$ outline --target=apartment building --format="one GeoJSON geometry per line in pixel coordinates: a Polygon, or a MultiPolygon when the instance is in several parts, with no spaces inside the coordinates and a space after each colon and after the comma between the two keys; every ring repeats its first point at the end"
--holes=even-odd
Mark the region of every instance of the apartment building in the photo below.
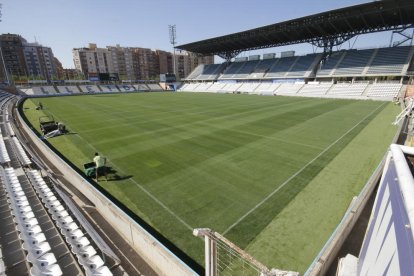
{"type": "Polygon", "coordinates": [[[23,43],[27,42],[24,38],[19,35],[15,34],[2,34],[0,37],[0,57],[1,63],[0,76],[3,81],[11,80],[14,76],[26,76],[27,72],[26,63],[23,48],[23,43]]]}
{"type": "Polygon", "coordinates": [[[20,35],[16,34],[2,34],[0,37],[0,58],[1,62],[0,77],[3,81],[9,80],[10,82],[16,79],[27,78],[25,79],[38,78],[46,80],[50,80],[57,77],[57,73],[52,49],[50,47],[44,46],[36,42],[34,43],[30,43],[20,35]]]}
{"type": "Polygon", "coordinates": [[[76,69],[81,72],[87,77],[89,74],[106,73],[114,73],[114,67],[112,53],[108,49],[104,48],[98,48],[96,44],[90,43],[88,47],[80,48],[75,48],[72,50],[74,63],[76,69]]]}
{"type": "MultiPolygon", "coordinates": [[[[118,74],[119,78],[123,80],[154,80],[158,79],[160,74],[170,73],[174,73],[173,64],[173,54],[162,50],[153,50],[148,48],[134,47],[108,46],[105,48],[97,48],[96,45],[91,43],[88,48],[77,48],[73,49],[73,56],[76,69],[82,72],[85,76],[94,75],[101,73],[114,73],[118,74]]],[[[193,54],[185,52],[180,52],[175,54],[176,62],[176,72],[178,78],[185,78],[196,67],[202,62],[206,62],[213,63],[213,58],[201,59],[193,54]]]]}
{"type": "Polygon", "coordinates": [[[26,63],[27,73],[28,78],[41,76],[45,80],[50,80],[57,77],[57,72],[54,60],[54,56],[51,48],[43,46],[37,43],[29,43],[25,42],[27,43],[23,43],[23,50],[26,63]]]}

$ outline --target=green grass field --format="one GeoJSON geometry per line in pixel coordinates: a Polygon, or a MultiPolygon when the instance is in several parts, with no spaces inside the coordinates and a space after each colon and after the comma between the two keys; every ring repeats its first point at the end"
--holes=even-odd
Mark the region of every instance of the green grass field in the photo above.
{"type": "MultiPolygon", "coordinates": [[[[41,98],[45,111],[66,124],[73,134],[49,139],[50,143],[79,168],[91,160],[95,151],[109,158],[109,164],[116,172],[111,181],[99,181],[101,186],[198,262],[203,265],[203,241],[192,236],[192,228],[207,227],[221,233],[270,267],[304,271],[322,247],[342,217],[353,196],[357,195],[383,156],[396,130],[390,123],[398,112],[398,108],[390,103],[367,101],[213,94],[207,93],[141,93],[135,94],[41,98]]],[[[24,114],[37,127],[37,120],[41,113],[34,108],[39,99],[25,101],[24,114]]]]}

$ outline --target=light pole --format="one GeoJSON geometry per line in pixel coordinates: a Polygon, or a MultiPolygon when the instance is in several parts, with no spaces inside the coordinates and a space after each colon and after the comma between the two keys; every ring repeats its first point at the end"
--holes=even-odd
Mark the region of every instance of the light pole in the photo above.
{"type": "Polygon", "coordinates": [[[176,76],[176,66],[175,53],[176,35],[176,26],[175,24],[173,25],[169,25],[169,32],[170,42],[173,46],[173,72],[176,76]]]}

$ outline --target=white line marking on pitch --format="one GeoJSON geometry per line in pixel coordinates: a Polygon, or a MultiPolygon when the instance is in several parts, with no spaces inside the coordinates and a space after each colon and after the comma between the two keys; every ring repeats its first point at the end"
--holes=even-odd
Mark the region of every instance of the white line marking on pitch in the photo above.
{"type": "MultiPolygon", "coordinates": [[[[133,178],[127,179],[137,186],[145,193],[157,203],[165,210],[169,213],[179,221],[187,228],[192,231],[193,231],[194,228],[192,227],[170,209],[163,203],[153,195],[146,189],[141,185],[134,180],[133,178]]],[[[97,149],[82,137],[80,135],[76,134],[81,140],[85,141],[86,144],[92,149],[96,152],[100,152],[97,149]]],[[[112,164],[115,169],[123,174],[125,174],[121,169],[114,164],[112,162],[112,164]]]]}
{"type": "Polygon", "coordinates": [[[285,186],[305,169],[315,161],[333,146],[346,136],[349,133],[364,121],[370,116],[377,110],[385,104],[384,102],[383,104],[379,106],[371,112],[359,122],[350,129],[344,134],[331,144],[327,147],[314,158],[306,164],[300,169],[279,186],[271,193],[267,196],[241,217],[234,223],[227,228],[223,233],[224,236],[226,234],[237,225],[245,218],[259,207],[264,203],[271,197],[285,186]]]}

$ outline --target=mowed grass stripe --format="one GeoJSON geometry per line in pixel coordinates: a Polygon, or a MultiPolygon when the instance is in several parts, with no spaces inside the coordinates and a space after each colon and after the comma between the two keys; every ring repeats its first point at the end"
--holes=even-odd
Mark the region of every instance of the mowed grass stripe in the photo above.
{"type": "Polygon", "coordinates": [[[372,114],[385,105],[385,103],[372,111],[365,117],[359,122],[351,128],[336,140],[322,151],[314,158],[307,163],[285,181],[281,184],[261,201],[258,203],[251,209],[241,217],[234,223],[227,228],[223,233],[225,235],[236,226],[249,215],[252,213],[263,204],[271,197],[275,194],[281,189],[285,186],[290,183],[290,181],[299,175],[303,171],[313,163],[341,140],[352,131],[371,116],[372,114]]]}
{"type": "Polygon", "coordinates": [[[382,106],[364,120],[339,140],[331,147],[310,164],[296,176],[290,180],[289,185],[286,185],[280,189],[272,196],[232,229],[227,233],[227,237],[233,240],[238,240],[239,244],[242,248],[246,247],[256,235],[260,233],[264,227],[274,219],[297,194],[299,194],[306,186],[323,168],[327,166],[332,159],[350,142],[354,139],[363,128],[382,110],[384,106],[382,106]]]}
{"type": "Polygon", "coordinates": [[[269,267],[297,271],[302,275],[310,265],[318,253],[331,235],[347,209],[353,197],[359,194],[367,180],[378,165],[378,160],[382,159],[398,127],[389,125],[400,111],[400,107],[393,104],[388,104],[385,108],[314,178],[278,215],[247,247],[247,251],[269,267]]]}
{"type": "MultiPolygon", "coordinates": [[[[309,120],[314,116],[318,116],[329,110],[337,108],[334,103],[320,103],[313,101],[309,103],[305,103],[282,105],[279,109],[272,106],[270,111],[261,109],[253,111],[244,111],[239,114],[229,114],[222,117],[216,117],[198,121],[190,121],[186,124],[176,125],[172,124],[167,128],[151,126],[156,130],[149,130],[121,137],[116,137],[112,139],[103,139],[97,145],[106,145],[110,144],[115,146],[119,145],[119,152],[112,158],[124,158],[126,154],[131,155],[139,153],[137,152],[122,152],[122,145],[115,143],[121,140],[132,146],[135,144],[137,149],[143,149],[154,150],[154,146],[162,146],[182,142],[188,142],[194,139],[203,139],[203,137],[215,139],[222,137],[231,137],[230,131],[245,130],[247,140],[251,137],[256,135],[263,136],[269,135],[287,128],[292,127],[292,124],[302,122],[309,120]],[[284,120],[297,114],[302,115],[292,120],[284,120]]],[[[235,135],[240,138],[243,135],[235,135]]],[[[218,141],[219,144],[226,144],[218,141]]]]}
{"type": "MultiPolygon", "coordinates": [[[[327,100],[281,97],[266,97],[238,95],[144,93],[140,94],[118,95],[114,97],[86,96],[42,100],[43,105],[81,136],[69,135],[49,140],[80,168],[92,157],[94,150],[88,147],[88,143],[108,157],[112,166],[124,175],[130,175],[133,179],[111,182],[99,182],[102,186],[195,259],[202,262],[202,242],[192,237],[188,228],[133,183],[138,183],[191,227],[209,227],[222,232],[267,195],[275,189],[275,183],[281,183],[313,158],[334,140],[366,115],[366,111],[378,107],[379,103],[338,100],[327,100]],[[80,149],[72,150],[67,145],[72,142],[80,149]],[[87,116],[79,116],[86,111],[87,116]],[[339,121],[331,121],[332,116],[339,121]]],[[[257,228],[250,231],[253,236],[284,207],[272,199],[264,205],[272,207],[269,214],[258,218],[257,228]]],[[[249,232],[250,225],[243,222],[229,233],[237,244],[244,246],[251,236],[245,239],[233,234],[243,228],[243,232],[249,232]]],[[[297,176],[303,182],[309,181],[330,159],[324,157],[323,162],[315,162],[315,170],[303,177],[297,176]]],[[[329,157],[342,149],[340,144],[329,151],[329,157]]],[[[281,194],[291,191],[283,188],[281,194]]],[[[287,196],[284,204],[293,198],[287,196]]],[[[301,192],[298,185],[294,192],[301,192]]]]}
{"type": "MultiPolygon", "coordinates": [[[[209,129],[204,125],[208,123],[212,125],[221,127],[221,129],[226,129],[234,126],[237,122],[244,123],[245,121],[249,122],[253,120],[257,120],[258,116],[265,118],[269,116],[267,112],[274,114],[276,112],[281,113],[293,107],[291,106],[297,103],[287,102],[289,103],[279,105],[279,110],[275,111],[274,105],[263,107],[259,109],[255,108],[257,104],[253,106],[251,105],[243,106],[243,110],[236,113],[232,110],[227,110],[227,113],[223,114],[216,114],[212,117],[205,114],[200,118],[196,118],[193,116],[186,114],[178,116],[172,121],[170,121],[172,117],[168,116],[168,118],[156,116],[157,120],[151,119],[155,116],[152,116],[143,122],[135,122],[131,127],[141,128],[145,131],[127,135],[122,137],[118,137],[111,139],[103,139],[99,142],[100,144],[109,143],[114,143],[120,140],[130,139],[135,140],[142,137],[146,140],[157,143],[154,139],[162,139],[170,134],[180,131],[180,135],[183,130],[201,130],[205,133],[209,133],[209,129]],[[159,125],[156,121],[164,120],[163,121],[164,126],[159,125]]],[[[222,109],[221,105],[208,111],[209,115],[217,110],[221,110],[222,109]]],[[[144,140],[142,139],[136,141],[142,142],[144,140]]],[[[302,101],[299,103],[304,103],[307,101],[302,101]]],[[[197,114],[202,114],[201,112],[197,114]]]]}

